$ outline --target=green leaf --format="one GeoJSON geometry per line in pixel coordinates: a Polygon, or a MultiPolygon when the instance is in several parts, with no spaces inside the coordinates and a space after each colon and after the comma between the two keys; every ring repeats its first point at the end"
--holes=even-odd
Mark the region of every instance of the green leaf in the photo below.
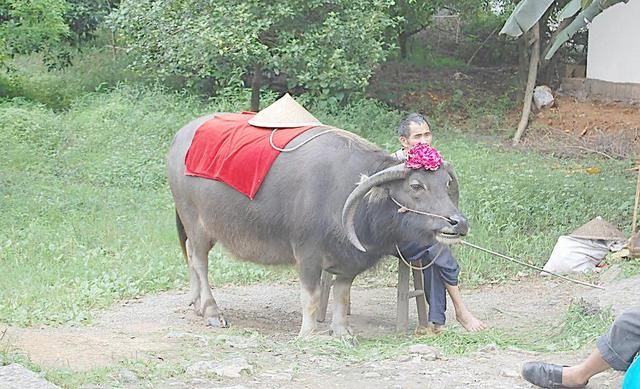
{"type": "Polygon", "coordinates": [[[608,7],[626,0],[595,0],[585,9],[575,17],[571,24],[561,31],[545,55],[545,59],[550,59],[561,46],[570,39],[578,31],[582,28],[586,27],[587,23],[592,21],[599,14],[608,7]]]}
{"type": "Polygon", "coordinates": [[[515,37],[518,37],[535,25],[544,14],[554,1],[555,0],[522,0],[516,7],[505,23],[500,33],[515,37]]]}
{"type": "Polygon", "coordinates": [[[559,14],[558,16],[558,20],[559,22],[567,18],[574,16],[581,8],[581,4],[583,0],[571,0],[562,10],[559,14]]]}

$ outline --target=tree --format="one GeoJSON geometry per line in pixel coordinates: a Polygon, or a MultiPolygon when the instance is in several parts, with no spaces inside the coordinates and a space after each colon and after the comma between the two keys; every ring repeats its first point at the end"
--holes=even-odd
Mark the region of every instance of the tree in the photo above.
{"type": "Polygon", "coordinates": [[[559,48],[581,29],[585,27],[600,13],[608,7],[623,1],[627,2],[630,0],[569,0],[557,14],[556,18],[560,24],[543,49],[540,43],[540,32],[535,30],[533,34],[525,34],[526,32],[539,29],[540,24],[547,25],[550,7],[559,2],[555,0],[521,0],[505,23],[500,33],[516,37],[523,36],[526,45],[532,48],[530,65],[523,106],[523,110],[520,123],[514,135],[513,144],[517,145],[528,124],[532,96],[536,81],[540,54],[540,49],[544,54],[544,60],[550,60],[559,48]],[[529,41],[531,36],[535,37],[533,41],[529,41]]]}
{"type": "Polygon", "coordinates": [[[396,24],[397,41],[400,51],[400,57],[405,60],[407,56],[407,45],[410,37],[426,29],[431,23],[433,15],[444,5],[442,0],[431,1],[425,0],[397,0],[391,9],[391,15],[399,21],[396,24]]]}
{"type": "Polygon", "coordinates": [[[81,43],[95,39],[95,31],[109,13],[119,5],[119,0],[66,0],[67,4],[67,9],[64,16],[65,22],[69,27],[71,33],[68,37],[69,42],[74,46],[78,47],[81,43]]]}
{"type": "Polygon", "coordinates": [[[51,69],[64,67],[71,63],[71,47],[79,48],[80,44],[94,38],[93,33],[109,12],[118,5],[119,0],[31,0],[0,0],[0,65],[6,65],[7,61],[16,55],[37,52],[42,52],[45,64],[51,69]]]}
{"type": "Polygon", "coordinates": [[[179,76],[193,83],[199,80],[211,79],[216,87],[243,84],[251,79],[252,89],[252,109],[258,109],[260,88],[264,77],[286,76],[288,89],[299,87],[315,93],[331,92],[338,96],[345,96],[354,91],[361,91],[366,86],[375,66],[384,60],[392,45],[385,38],[384,31],[394,25],[388,12],[393,0],[343,0],[325,1],[285,0],[278,2],[227,0],[208,1],[202,0],[125,0],[112,16],[112,26],[122,30],[137,68],[161,77],[179,76]]]}
{"type": "Polygon", "coordinates": [[[26,54],[44,50],[58,44],[70,32],[64,18],[67,3],[63,0],[0,0],[0,65],[6,65],[6,61],[18,54],[26,54]]]}

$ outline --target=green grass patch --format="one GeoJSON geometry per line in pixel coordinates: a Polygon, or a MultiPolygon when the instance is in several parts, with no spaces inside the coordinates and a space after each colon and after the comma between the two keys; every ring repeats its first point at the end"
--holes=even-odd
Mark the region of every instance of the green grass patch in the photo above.
{"type": "MultiPolygon", "coordinates": [[[[0,131],[6,141],[0,163],[0,249],[0,322],[24,326],[40,324],[84,323],[91,320],[93,310],[104,308],[116,301],[176,287],[186,283],[187,270],[177,242],[172,201],[165,179],[164,157],[175,131],[197,115],[218,108],[183,96],[132,88],[121,88],[109,94],[93,94],[76,101],[69,112],[57,113],[42,105],[18,100],[0,104],[0,131]]],[[[277,279],[284,273],[288,278],[290,270],[231,261],[219,251],[212,251],[211,277],[217,283],[244,283],[277,279]]]]}
{"type": "MultiPolygon", "coordinates": [[[[533,153],[505,152],[497,148],[472,143],[461,138],[444,136],[436,139],[436,145],[455,166],[459,177],[461,190],[461,208],[470,219],[471,230],[467,240],[476,244],[539,266],[546,262],[559,236],[568,233],[597,216],[601,216],[628,233],[633,205],[633,178],[629,168],[632,163],[625,161],[585,160],[563,160],[533,153]],[[603,172],[595,175],[585,174],[585,167],[598,166],[603,172]]],[[[519,271],[532,272],[527,269],[468,247],[458,246],[454,249],[462,264],[464,281],[476,283],[504,280],[519,271]]]]}
{"type": "Polygon", "coordinates": [[[106,48],[86,47],[82,53],[75,53],[72,66],[59,70],[49,70],[43,62],[40,54],[34,54],[26,56],[17,56],[10,65],[14,69],[7,72],[0,72],[0,97],[22,97],[28,100],[39,103],[56,110],[64,110],[70,108],[73,102],[87,93],[111,90],[121,84],[142,81],[143,77],[128,69],[129,59],[122,52],[114,58],[110,50],[106,48]]]}
{"type": "MultiPolygon", "coordinates": [[[[248,95],[229,96],[204,102],[186,95],[145,88],[121,87],[107,93],[92,93],[75,100],[68,111],[57,112],[43,105],[19,99],[0,103],[0,128],[5,146],[0,156],[0,278],[0,322],[22,325],[90,322],[93,310],[104,308],[113,302],[186,284],[187,272],[177,243],[172,202],[165,179],[164,157],[174,133],[185,123],[205,112],[242,110],[248,95]]],[[[634,177],[628,169],[630,162],[610,161],[570,161],[529,153],[506,151],[443,131],[436,133],[435,144],[456,167],[461,185],[461,207],[472,223],[469,241],[541,266],[548,257],[558,236],[599,215],[623,228],[631,216],[634,177]],[[584,167],[596,165],[603,171],[597,175],[584,174],[584,167]]],[[[343,107],[334,102],[310,102],[312,110],[321,120],[355,132],[391,151],[398,147],[395,129],[402,114],[373,101],[363,100],[343,107]]],[[[295,277],[293,268],[267,267],[232,260],[220,250],[211,252],[211,278],[216,285],[287,280],[295,277]]],[[[507,279],[526,269],[465,247],[454,248],[462,264],[462,282],[471,285],[507,279]]],[[[395,284],[393,269],[397,261],[384,261],[381,283],[395,284]]]]}
{"type": "Polygon", "coordinates": [[[636,258],[634,259],[630,259],[623,262],[622,261],[622,266],[624,273],[625,277],[630,277],[635,276],[640,274],[640,259],[636,258]]]}
{"type": "Polygon", "coordinates": [[[613,259],[607,258],[606,260],[608,264],[613,265],[617,265],[621,267],[623,271],[624,277],[631,277],[636,276],[640,274],[640,258],[628,258],[617,258],[613,259]]]}
{"type": "Polygon", "coordinates": [[[419,66],[423,66],[431,69],[438,70],[445,69],[449,70],[456,69],[464,69],[466,66],[466,62],[460,58],[439,53],[428,45],[416,43],[412,44],[407,56],[407,62],[419,66]]]}
{"type": "Polygon", "coordinates": [[[529,348],[533,350],[550,352],[578,350],[585,345],[593,342],[598,337],[606,333],[614,320],[614,315],[611,309],[603,309],[584,300],[580,299],[572,303],[567,312],[563,322],[558,327],[549,329],[541,334],[535,335],[529,348]]]}
{"type": "Polygon", "coordinates": [[[40,372],[40,368],[29,360],[27,356],[17,350],[5,341],[3,340],[6,330],[2,330],[4,331],[0,331],[0,341],[3,341],[0,344],[0,366],[4,366],[9,365],[14,363],[19,364],[31,370],[36,372],[40,372]]]}
{"type": "Polygon", "coordinates": [[[359,338],[355,341],[350,338],[331,338],[326,336],[301,340],[295,339],[288,345],[298,351],[331,358],[352,363],[393,358],[407,354],[410,346],[417,344],[424,344],[436,347],[445,355],[451,356],[460,355],[479,350],[489,345],[493,345],[499,348],[505,348],[511,346],[527,348],[532,348],[531,344],[524,339],[508,335],[502,330],[490,329],[476,333],[472,333],[447,329],[437,336],[427,336],[417,337],[413,335],[398,334],[367,338],[359,338]]]}

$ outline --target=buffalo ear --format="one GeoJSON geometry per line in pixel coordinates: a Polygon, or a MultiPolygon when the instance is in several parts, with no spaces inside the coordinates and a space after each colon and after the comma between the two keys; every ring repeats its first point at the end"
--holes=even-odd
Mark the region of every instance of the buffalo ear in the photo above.
{"type": "Polygon", "coordinates": [[[458,180],[455,172],[451,163],[445,161],[443,165],[445,169],[448,173],[451,179],[448,190],[449,191],[449,195],[453,203],[458,207],[459,199],[459,189],[458,180]]]}
{"type": "Polygon", "coordinates": [[[389,196],[389,191],[386,187],[380,186],[375,186],[369,190],[369,191],[365,196],[366,201],[370,204],[378,203],[388,198],[389,196]]]}
{"type": "MultiPolygon", "coordinates": [[[[386,188],[379,186],[373,186],[363,197],[367,203],[372,204],[380,202],[388,197],[388,191],[386,188]]],[[[366,181],[369,177],[363,174],[361,174],[358,184],[359,185],[366,181]]]]}

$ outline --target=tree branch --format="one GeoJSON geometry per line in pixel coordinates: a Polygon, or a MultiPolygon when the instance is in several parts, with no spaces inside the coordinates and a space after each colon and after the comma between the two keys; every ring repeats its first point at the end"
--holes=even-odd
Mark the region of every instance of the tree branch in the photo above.
{"type": "Polygon", "coordinates": [[[466,64],[469,67],[471,63],[477,54],[484,46],[497,30],[500,26],[496,26],[484,40],[474,52],[468,60],[466,64]]]}
{"type": "Polygon", "coordinates": [[[517,129],[514,135],[513,142],[514,146],[518,144],[526,128],[527,128],[531,109],[532,98],[537,76],[537,71],[540,55],[540,40],[539,23],[537,22],[531,30],[534,42],[531,51],[527,84],[525,90],[525,94],[521,119],[517,129]]]}

